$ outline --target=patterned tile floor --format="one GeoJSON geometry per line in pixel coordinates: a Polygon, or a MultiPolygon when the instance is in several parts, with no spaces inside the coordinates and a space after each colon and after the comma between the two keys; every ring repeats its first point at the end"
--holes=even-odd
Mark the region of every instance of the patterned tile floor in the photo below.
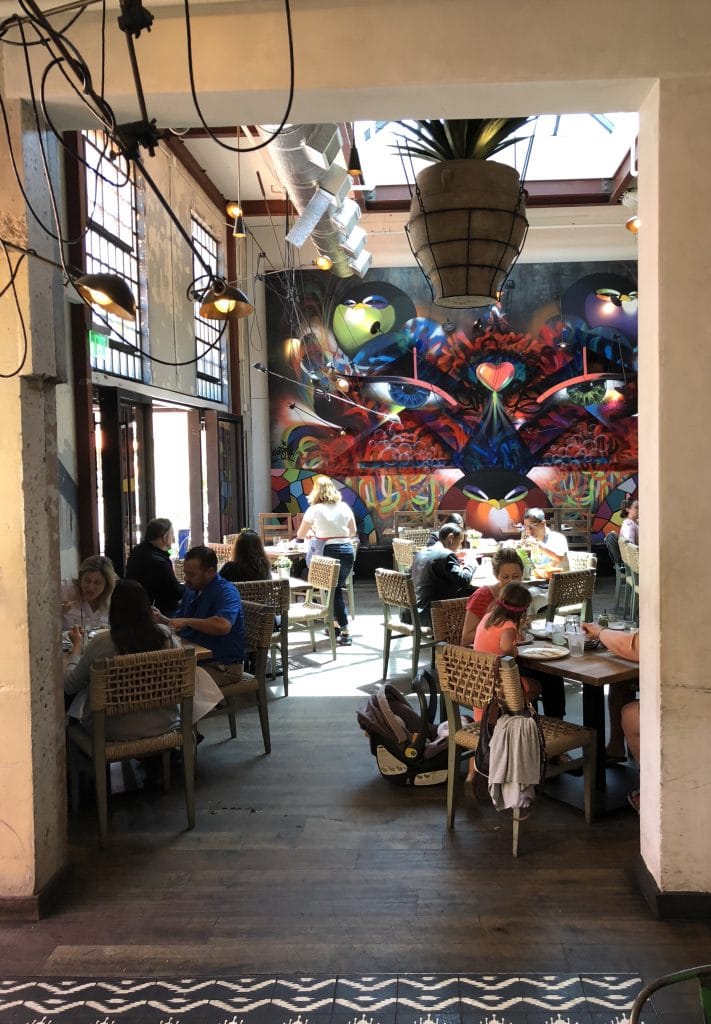
{"type": "MultiPolygon", "coordinates": [[[[11,979],[0,981],[0,1024],[624,1024],[642,981],[636,975],[470,975],[462,976],[434,975],[386,975],[308,978],[295,975],[162,980],[142,979],[11,979]]],[[[642,1018],[648,1024],[662,1020],[651,1004],[642,1018]]]]}

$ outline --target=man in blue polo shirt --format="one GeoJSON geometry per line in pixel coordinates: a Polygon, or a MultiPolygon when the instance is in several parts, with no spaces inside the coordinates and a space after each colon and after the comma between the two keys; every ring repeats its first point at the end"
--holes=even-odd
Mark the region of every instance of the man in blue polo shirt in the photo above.
{"type": "Polygon", "coordinates": [[[210,649],[214,656],[201,664],[221,687],[241,681],[245,650],[244,618],[239,591],[232,583],[222,578],[217,571],[217,557],[213,550],[205,546],[195,546],[187,552],[184,562],[185,593],[174,619],[162,620],[173,627],[183,639],[194,642],[210,649]]]}

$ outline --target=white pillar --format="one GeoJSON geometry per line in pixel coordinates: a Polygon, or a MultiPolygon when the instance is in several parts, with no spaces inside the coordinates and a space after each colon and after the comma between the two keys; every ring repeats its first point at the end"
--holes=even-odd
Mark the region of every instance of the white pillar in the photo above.
{"type": "MultiPolygon", "coordinates": [[[[55,324],[52,298],[57,272],[28,256],[15,277],[19,314],[11,287],[0,300],[0,372],[10,374],[20,366],[25,348],[24,324],[28,351],[20,374],[0,379],[0,427],[2,472],[2,500],[0,504],[0,616],[3,650],[0,662],[0,915],[36,916],[66,858],[66,793],[59,631],[59,560],[55,382],[55,324]]],[[[2,135],[0,139],[0,187],[3,237],[53,257],[47,237],[29,225],[2,135]]],[[[26,125],[23,139],[20,104],[10,104],[10,119],[16,159],[29,193],[37,200],[41,216],[48,213],[41,197],[42,172],[36,138],[26,125]]],[[[0,283],[6,286],[10,275],[5,254],[0,251],[0,283]]],[[[14,268],[19,255],[7,250],[14,268]]]]}
{"type": "Polygon", "coordinates": [[[681,909],[684,893],[711,893],[711,690],[708,648],[711,626],[706,547],[711,531],[711,484],[708,411],[711,392],[711,340],[707,304],[711,264],[711,192],[708,186],[708,169],[711,164],[711,75],[662,80],[653,87],[641,111],[639,272],[640,292],[640,400],[641,661],[641,851],[661,914],[681,909]]]}

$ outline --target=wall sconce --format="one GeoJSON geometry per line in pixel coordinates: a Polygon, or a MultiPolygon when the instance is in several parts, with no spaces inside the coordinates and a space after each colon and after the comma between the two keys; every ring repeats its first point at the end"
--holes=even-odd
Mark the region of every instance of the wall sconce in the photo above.
{"type": "Polygon", "coordinates": [[[636,236],[638,233],[640,225],[640,219],[638,215],[634,215],[628,219],[625,223],[626,229],[636,236]]]}

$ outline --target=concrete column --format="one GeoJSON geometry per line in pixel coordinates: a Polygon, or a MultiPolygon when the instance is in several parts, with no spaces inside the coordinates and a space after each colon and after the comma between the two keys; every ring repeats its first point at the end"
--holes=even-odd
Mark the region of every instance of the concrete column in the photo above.
{"type": "MultiPolygon", "coordinates": [[[[16,297],[9,287],[0,300],[0,396],[0,434],[2,454],[2,501],[0,505],[0,621],[2,625],[3,656],[0,662],[0,915],[36,916],[66,858],[66,814],[62,691],[59,640],[59,549],[55,388],[56,382],[54,290],[60,274],[29,256],[23,261],[15,279],[16,297]]],[[[0,236],[21,245],[29,245],[46,256],[55,256],[46,235],[29,222],[12,170],[4,135],[0,139],[0,236]]],[[[44,220],[48,214],[37,137],[23,121],[20,104],[9,105],[15,158],[26,188],[44,220]]],[[[4,288],[20,254],[0,252],[0,282],[4,288]]]]}
{"type": "Polygon", "coordinates": [[[641,713],[642,719],[641,852],[657,898],[657,910],[683,910],[684,893],[711,893],[711,740],[711,682],[707,649],[711,611],[706,570],[711,508],[708,409],[711,387],[710,334],[707,304],[710,266],[711,198],[707,171],[711,163],[711,75],[662,80],[653,87],[641,111],[639,272],[640,290],[640,353],[641,609],[641,713]]]}

